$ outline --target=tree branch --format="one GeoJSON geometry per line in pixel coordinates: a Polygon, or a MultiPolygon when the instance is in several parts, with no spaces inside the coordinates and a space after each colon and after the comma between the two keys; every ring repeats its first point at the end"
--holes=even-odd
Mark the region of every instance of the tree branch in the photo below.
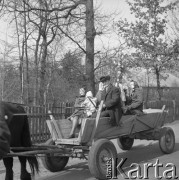
{"type": "Polygon", "coordinates": [[[75,40],[70,36],[69,37],[68,33],[66,33],[58,24],[58,27],[57,28],[66,36],[73,42],[86,54],[86,50],[75,40]]]}

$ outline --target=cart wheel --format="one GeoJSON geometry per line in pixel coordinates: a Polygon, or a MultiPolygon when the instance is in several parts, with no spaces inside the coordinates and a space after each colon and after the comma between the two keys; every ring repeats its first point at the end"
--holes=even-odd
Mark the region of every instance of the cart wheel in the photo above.
{"type": "MultiPolygon", "coordinates": [[[[44,157],[41,158],[42,162],[42,163],[46,169],[52,172],[57,172],[63,170],[67,163],[68,163],[69,157],[59,156],[55,156],[55,154],[51,153],[49,154],[45,154],[44,157]]],[[[50,139],[44,144],[49,145],[53,145],[55,144],[53,140],[51,139],[50,139]]]]}
{"type": "Polygon", "coordinates": [[[113,143],[110,141],[106,139],[99,139],[93,144],[89,152],[88,159],[88,163],[89,169],[92,175],[98,179],[106,179],[107,171],[107,161],[110,160],[110,159],[115,161],[117,157],[117,152],[115,147],[113,143]]]}
{"type": "Polygon", "coordinates": [[[127,136],[123,137],[119,137],[117,140],[118,146],[123,150],[130,150],[132,147],[134,142],[134,138],[131,138],[127,136]]]}
{"type": "Polygon", "coordinates": [[[175,145],[175,136],[173,131],[172,128],[168,127],[163,127],[165,128],[162,128],[160,133],[161,133],[159,141],[159,145],[162,152],[166,154],[171,154],[169,153],[173,152],[175,145]]]}

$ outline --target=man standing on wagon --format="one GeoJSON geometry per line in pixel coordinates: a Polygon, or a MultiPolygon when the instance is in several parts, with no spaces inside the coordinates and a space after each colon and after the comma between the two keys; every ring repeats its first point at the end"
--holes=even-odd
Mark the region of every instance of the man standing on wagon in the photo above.
{"type": "Polygon", "coordinates": [[[96,96],[99,103],[102,99],[104,101],[103,106],[103,107],[100,118],[101,117],[110,117],[111,119],[110,123],[114,126],[120,125],[120,120],[122,115],[121,100],[120,93],[120,89],[112,85],[111,81],[110,76],[102,76],[100,79],[99,90],[96,96]]]}

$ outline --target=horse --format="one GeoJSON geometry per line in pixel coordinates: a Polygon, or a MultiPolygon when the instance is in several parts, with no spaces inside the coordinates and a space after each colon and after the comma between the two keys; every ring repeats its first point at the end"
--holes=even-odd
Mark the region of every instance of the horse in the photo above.
{"type": "Polygon", "coordinates": [[[10,131],[4,117],[4,112],[2,107],[1,109],[1,101],[0,104],[0,160],[1,160],[3,156],[7,155],[7,154],[10,150],[10,131]]]}
{"type": "MultiPolygon", "coordinates": [[[[5,102],[2,101],[0,104],[1,108],[1,118],[4,118],[7,123],[10,133],[11,136],[10,141],[10,147],[31,147],[32,145],[30,134],[28,119],[27,115],[24,113],[26,113],[22,105],[13,103],[5,102]]],[[[35,172],[39,173],[39,164],[36,156],[35,155],[33,156],[18,156],[18,158],[20,162],[21,168],[20,179],[23,180],[32,180],[31,175],[27,170],[26,165],[28,161],[33,177],[35,174],[35,172]]],[[[13,180],[13,157],[8,157],[3,156],[3,162],[6,169],[6,171],[5,180],[13,180]]],[[[13,152],[20,152],[20,150],[13,150],[13,152]]]]}

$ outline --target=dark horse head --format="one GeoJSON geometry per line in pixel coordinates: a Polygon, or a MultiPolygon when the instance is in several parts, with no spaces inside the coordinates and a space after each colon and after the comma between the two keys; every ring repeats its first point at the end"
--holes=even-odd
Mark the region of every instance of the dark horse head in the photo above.
{"type": "MultiPolygon", "coordinates": [[[[22,106],[18,104],[16,104],[5,102],[1,102],[0,105],[0,111],[1,115],[0,119],[1,123],[7,123],[8,127],[8,129],[5,125],[3,131],[7,131],[6,136],[6,137],[3,138],[7,145],[6,147],[6,151],[8,150],[10,144],[10,147],[28,147],[32,146],[32,144],[30,134],[29,125],[27,115],[25,115],[26,112],[22,106]],[[8,136],[9,134],[9,130],[11,136],[8,136]],[[7,142],[9,142],[9,146],[8,144],[7,142]]],[[[19,156],[19,158],[21,166],[21,180],[31,180],[31,174],[27,172],[26,167],[26,161],[28,161],[33,175],[35,174],[35,171],[39,172],[39,168],[37,158],[34,156],[19,156]]],[[[11,157],[6,157],[2,159],[6,168],[6,176],[5,180],[13,180],[13,169],[12,171],[13,163],[13,158],[11,157]]],[[[0,144],[0,148],[1,150],[1,146],[0,144]]],[[[6,153],[5,150],[4,153],[6,153]]]]}

